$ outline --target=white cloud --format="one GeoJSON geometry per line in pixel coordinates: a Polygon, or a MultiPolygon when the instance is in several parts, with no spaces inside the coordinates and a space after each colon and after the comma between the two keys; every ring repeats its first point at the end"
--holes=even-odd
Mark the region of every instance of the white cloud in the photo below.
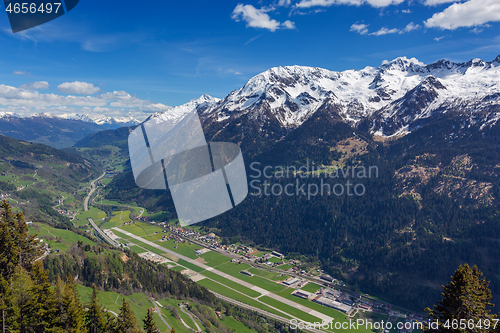
{"type": "Polygon", "coordinates": [[[436,6],[442,4],[449,3],[454,2],[452,3],[461,2],[461,0],[425,0],[424,4],[428,6],[436,6]]]}
{"type": "Polygon", "coordinates": [[[142,111],[147,112],[158,112],[167,110],[172,107],[159,103],[155,103],[149,100],[143,100],[132,96],[128,93],[124,91],[114,91],[113,92],[109,92],[96,96],[109,102],[111,107],[126,108],[136,108],[142,111]]]}
{"type": "Polygon", "coordinates": [[[295,23],[289,20],[286,20],[286,21],[282,23],[282,26],[287,29],[296,29],[295,24],[295,23]]]}
{"type": "Polygon", "coordinates": [[[442,37],[438,37],[434,38],[435,41],[439,41],[444,38],[446,37],[444,36],[440,36],[442,37]]]}
{"type": "Polygon", "coordinates": [[[31,91],[2,84],[0,86],[0,105],[9,106],[39,107],[52,106],[61,106],[65,105],[76,106],[101,106],[106,104],[106,101],[101,99],[89,96],[64,96],[53,94],[42,94],[36,91],[31,91]]]}
{"type": "Polygon", "coordinates": [[[14,71],[13,74],[20,75],[30,75],[30,73],[25,71],[14,71]]]}
{"type": "Polygon", "coordinates": [[[112,101],[109,106],[116,107],[129,108],[136,107],[140,108],[145,106],[145,104],[150,104],[146,102],[148,102],[132,96],[124,91],[115,91],[99,95],[98,97],[112,101]]]}
{"type": "Polygon", "coordinates": [[[360,33],[358,34],[364,35],[368,33],[368,29],[367,29],[369,25],[364,24],[360,23],[356,23],[351,26],[350,31],[353,32],[360,33]]]}
{"type": "Polygon", "coordinates": [[[318,6],[323,7],[328,7],[334,5],[354,5],[358,6],[360,5],[367,4],[377,8],[381,7],[385,7],[391,5],[396,5],[401,3],[406,0],[301,0],[295,7],[302,8],[306,8],[318,6]]]}
{"type": "Polygon", "coordinates": [[[486,24],[479,26],[475,27],[468,32],[477,34],[481,33],[484,29],[484,28],[488,28],[492,26],[488,24],[486,24]]]}
{"type": "Polygon", "coordinates": [[[390,34],[395,34],[397,33],[402,34],[416,30],[420,28],[421,26],[411,21],[405,28],[401,29],[395,28],[389,29],[384,27],[374,32],[369,33],[368,27],[369,25],[361,23],[356,22],[355,24],[351,25],[350,31],[355,32],[361,35],[369,35],[380,36],[390,34]]]}
{"type": "Polygon", "coordinates": [[[46,81],[37,81],[39,82],[35,82],[24,84],[19,87],[20,89],[29,90],[37,90],[48,89],[50,86],[48,82],[46,81]]]}
{"type": "Polygon", "coordinates": [[[90,95],[100,91],[100,88],[95,86],[91,83],[76,81],[74,82],[67,82],[60,84],[57,88],[60,92],[68,94],[90,95]]]}
{"type": "Polygon", "coordinates": [[[412,22],[411,22],[401,31],[404,32],[410,32],[414,30],[416,30],[420,28],[420,25],[416,24],[415,24],[412,22]]]}
{"type": "Polygon", "coordinates": [[[258,9],[251,5],[238,4],[233,11],[232,15],[232,19],[238,22],[242,20],[247,23],[247,27],[262,28],[267,29],[273,32],[279,29],[295,29],[295,23],[288,20],[283,23],[281,23],[274,19],[271,19],[267,12],[275,10],[272,8],[264,8],[258,9]]]}
{"type": "Polygon", "coordinates": [[[436,13],[430,18],[424,22],[426,27],[453,30],[462,27],[471,27],[480,26],[488,22],[500,21],[500,1],[496,0],[470,0],[464,3],[456,3],[451,5],[442,12],[436,13]]]}
{"type": "Polygon", "coordinates": [[[413,12],[409,9],[405,9],[407,10],[403,9],[402,12],[402,13],[409,14],[413,12]]]}
{"type": "MultiPolygon", "coordinates": [[[[116,91],[104,93],[97,96],[83,96],[48,94],[44,94],[37,91],[31,91],[20,87],[18,88],[0,83],[0,111],[5,112],[12,112],[24,116],[42,112],[47,112],[55,114],[62,114],[73,113],[84,114],[89,116],[99,114],[109,116],[132,116],[140,120],[144,120],[149,113],[166,111],[172,107],[163,104],[137,98],[124,91],[116,91]]],[[[44,82],[37,82],[39,86],[44,86],[44,82]]]]}
{"type": "Polygon", "coordinates": [[[399,33],[400,31],[400,30],[396,28],[390,29],[385,28],[381,28],[380,30],[370,33],[370,35],[380,36],[383,35],[399,33]]]}

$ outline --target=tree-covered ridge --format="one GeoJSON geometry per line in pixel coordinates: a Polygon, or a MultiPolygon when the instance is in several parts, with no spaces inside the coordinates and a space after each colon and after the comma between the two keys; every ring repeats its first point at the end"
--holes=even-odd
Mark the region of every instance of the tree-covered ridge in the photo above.
{"type": "Polygon", "coordinates": [[[215,297],[206,289],[200,286],[191,280],[185,278],[181,273],[169,269],[164,265],[159,265],[141,258],[133,252],[128,250],[124,253],[117,251],[105,254],[105,247],[85,246],[79,243],[73,245],[68,252],[55,256],[49,256],[44,262],[50,281],[55,281],[58,276],[64,276],[68,275],[77,276],[80,283],[87,286],[96,285],[99,289],[116,291],[127,294],[146,291],[158,298],[166,297],[179,299],[192,298],[211,304],[215,304],[215,297]]]}

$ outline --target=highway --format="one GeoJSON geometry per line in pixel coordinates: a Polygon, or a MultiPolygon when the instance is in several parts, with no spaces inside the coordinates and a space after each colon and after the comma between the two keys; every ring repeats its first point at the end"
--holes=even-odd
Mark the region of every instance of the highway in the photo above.
{"type": "Polygon", "coordinates": [[[106,172],[102,172],[104,173],[98,178],[92,181],[90,185],[90,191],[87,197],[85,198],[84,203],[84,211],[88,211],[88,203],[93,193],[95,192],[96,188],[95,183],[101,179],[106,175],[106,172]]]}
{"type": "MultiPolygon", "coordinates": [[[[113,240],[100,229],[93,220],[92,218],[88,218],[88,220],[92,227],[95,229],[102,239],[108,243],[113,246],[119,247],[119,244],[115,241],[113,240]]],[[[90,199],[92,195],[95,191],[96,187],[95,183],[101,179],[106,175],[106,172],[102,172],[104,173],[99,177],[91,182],[90,187],[90,191],[87,197],[85,198],[84,203],[84,211],[88,211],[88,204],[90,199]]]]}
{"type": "Polygon", "coordinates": [[[88,218],[88,220],[94,229],[96,230],[103,240],[110,244],[110,245],[118,247],[120,246],[117,242],[112,239],[101,230],[95,223],[92,218],[88,218]]]}
{"type": "Polygon", "coordinates": [[[322,320],[324,322],[329,323],[334,320],[333,318],[317,311],[292,301],[244,281],[218,270],[175,252],[170,250],[150,241],[144,239],[117,227],[111,229],[113,229],[128,236],[138,240],[166,253],[170,254],[186,261],[203,269],[211,272],[225,278],[258,292],[264,296],[267,296],[282,303],[289,305],[322,320]]]}

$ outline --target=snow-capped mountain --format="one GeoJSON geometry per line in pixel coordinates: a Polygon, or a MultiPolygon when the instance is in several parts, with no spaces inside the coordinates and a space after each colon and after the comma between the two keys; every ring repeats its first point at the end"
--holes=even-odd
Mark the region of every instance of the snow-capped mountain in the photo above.
{"type": "Polygon", "coordinates": [[[274,122],[286,132],[298,127],[319,110],[324,109],[334,109],[342,120],[354,126],[361,126],[372,133],[385,136],[411,131],[413,122],[428,118],[437,113],[458,112],[462,115],[482,114],[481,119],[490,126],[500,118],[500,86],[500,56],[489,63],[476,58],[464,63],[455,63],[444,59],[427,66],[414,58],[401,57],[377,67],[367,67],[361,70],[352,70],[337,72],[319,68],[297,66],[275,67],[253,77],[240,89],[233,91],[222,100],[206,108],[201,114],[205,121],[226,123],[243,116],[258,123],[263,129],[269,122],[274,122]]]}
{"type": "Polygon", "coordinates": [[[168,121],[172,121],[174,122],[182,119],[187,114],[195,109],[197,109],[199,113],[204,113],[206,109],[210,108],[213,105],[217,104],[221,100],[205,94],[198,98],[199,99],[194,99],[182,105],[174,107],[167,111],[163,112],[158,112],[153,114],[146,119],[145,122],[150,121],[161,122],[168,121]]]}
{"type": "MultiPolygon", "coordinates": [[[[120,125],[121,127],[126,126],[132,126],[136,125],[140,123],[140,121],[134,118],[130,117],[110,117],[102,115],[95,115],[89,116],[81,114],[72,113],[60,114],[56,115],[48,112],[44,112],[31,115],[25,118],[34,118],[38,117],[43,118],[56,118],[70,120],[74,120],[86,122],[104,126],[109,125],[120,125]]],[[[1,118],[1,112],[0,115],[1,118]]]]}
{"type": "Polygon", "coordinates": [[[20,118],[20,116],[15,113],[11,112],[0,112],[0,119],[16,118],[20,118]]]}

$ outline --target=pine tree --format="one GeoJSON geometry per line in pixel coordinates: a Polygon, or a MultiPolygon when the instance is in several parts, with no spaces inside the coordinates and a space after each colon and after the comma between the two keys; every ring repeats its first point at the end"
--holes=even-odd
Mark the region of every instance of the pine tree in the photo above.
{"type": "Polygon", "coordinates": [[[129,304],[123,296],[122,308],[121,306],[120,311],[117,321],[116,333],[139,333],[140,331],[137,325],[134,313],[131,309],[129,304]]]}
{"type": "Polygon", "coordinates": [[[64,282],[60,277],[58,277],[55,288],[57,315],[58,322],[59,320],[58,326],[64,329],[65,332],[78,333],[84,333],[83,318],[83,309],[77,289],[77,284],[69,274],[64,282]]]}
{"type": "Polygon", "coordinates": [[[144,326],[143,326],[146,333],[157,333],[159,332],[158,328],[157,328],[153,318],[153,313],[149,308],[145,318],[146,319],[143,319],[144,326]]]}
{"type": "MultiPolygon", "coordinates": [[[[29,313],[28,304],[32,297],[31,293],[29,292],[33,285],[31,278],[25,270],[18,266],[14,270],[14,272],[10,280],[10,290],[5,290],[5,295],[10,293],[10,300],[6,303],[10,305],[10,310],[7,314],[5,321],[7,326],[14,330],[24,333],[29,325],[29,313]]],[[[9,299],[7,296],[6,299],[9,299]]]]}
{"type": "Polygon", "coordinates": [[[116,331],[117,322],[115,317],[109,313],[109,311],[105,314],[106,317],[104,321],[105,321],[103,332],[106,333],[115,333],[116,331]]]}
{"type": "Polygon", "coordinates": [[[0,275],[0,328],[1,332],[5,332],[9,331],[9,325],[7,322],[10,317],[11,321],[14,315],[13,308],[13,300],[11,284],[7,281],[0,275]]]}
{"type": "Polygon", "coordinates": [[[90,333],[101,333],[105,328],[105,324],[101,313],[102,309],[98,302],[97,297],[97,289],[95,285],[93,285],[93,291],[90,303],[87,306],[88,310],[85,312],[84,319],[85,332],[90,333]]]}
{"type": "Polygon", "coordinates": [[[41,250],[38,242],[34,240],[35,236],[29,236],[27,226],[23,216],[21,213],[14,214],[9,204],[4,200],[0,205],[0,273],[7,281],[13,273],[16,266],[19,265],[28,271],[31,271],[31,266],[35,259],[41,256],[41,250]]]}
{"type": "Polygon", "coordinates": [[[427,329],[427,332],[490,332],[494,325],[492,320],[496,316],[491,314],[488,308],[494,306],[490,301],[492,297],[490,289],[488,288],[489,282],[482,278],[482,272],[475,266],[471,269],[467,263],[457,269],[448,284],[444,286],[443,299],[434,306],[434,310],[426,308],[431,323],[437,323],[427,329]],[[488,328],[485,327],[485,321],[492,325],[488,328]]]}
{"type": "Polygon", "coordinates": [[[30,327],[34,329],[35,332],[40,333],[57,325],[55,302],[55,294],[48,279],[47,273],[43,268],[43,264],[39,261],[34,263],[30,272],[31,278],[34,284],[28,289],[31,297],[27,303],[27,307],[29,315],[29,319],[30,327]]]}

